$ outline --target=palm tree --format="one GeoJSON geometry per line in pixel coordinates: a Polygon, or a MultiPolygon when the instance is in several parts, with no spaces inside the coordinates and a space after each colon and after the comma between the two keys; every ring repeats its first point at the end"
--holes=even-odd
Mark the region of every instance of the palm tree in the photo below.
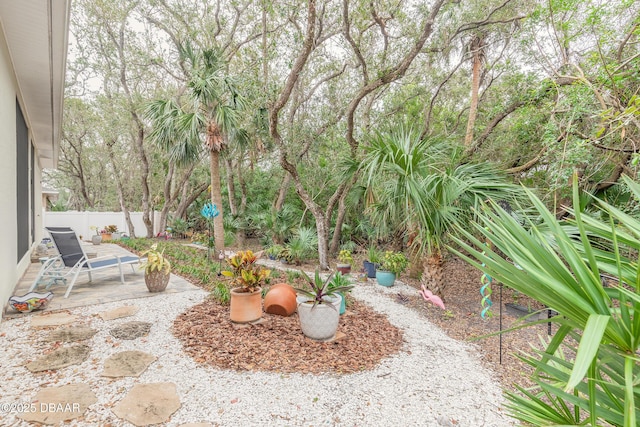
{"type": "Polygon", "coordinates": [[[454,155],[446,144],[420,139],[419,134],[409,129],[403,128],[390,132],[377,134],[368,146],[361,167],[369,189],[367,200],[372,222],[377,228],[379,237],[405,236],[416,255],[414,259],[424,258],[423,264],[422,285],[442,298],[445,287],[442,264],[442,258],[448,236],[457,224],[463,224],[472,214],[474,206],[479,206],[481,201],[489,199],[497,200],[510,199],[520,194],[520,188],[509,183],[488,164],[456,164],[454,155]]]}
{"type": "Polygon", "coordinates": [[[224,251],[224,238],[223,215],[220,175],[220,154],[227,146],[231,132],[237,125],[239,118],[239,111],[243,105],[243,99],[238,92],[232,79],[228,75],[220,53],[214,49],[196,51],[187,44],[181,49],[181,58],[187,65],[191,72],[185,89],[174,99],[156,100],[149,104],[146,110],[146,117],[152,122],[152,130],[149,137],[169,153],[170,160],[182,165],[197,161],[205,151],[210,158],[211,192],[211,203],[217,207],[219,214],[214,220],[215,248],[217,252],[224,251]]]}

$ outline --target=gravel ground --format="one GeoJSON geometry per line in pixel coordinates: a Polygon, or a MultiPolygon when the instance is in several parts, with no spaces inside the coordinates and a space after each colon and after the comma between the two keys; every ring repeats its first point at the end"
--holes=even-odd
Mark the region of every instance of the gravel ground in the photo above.
{"type": "MultiPolygon", "coordinates": [[[[84,417],[64,425],[91,426],[131,426],[111,413],[111,407],[118,403],[135,383],[176,382],[182,406],[166,425],[175,426],[190,422],[204,422],[226,426],[318,426],[322,425],[367,426],[399,425],[406,426],[509,426],[517,424],[504,414],[501,392],[491,372],[482,367],[476,349],[451,338],[411,309],[395,302],[394,298],[406,285],[397,285],[390,289],[367,285],[355,287],[352,294],[389,318],[390,322],[403,330],[405,342],[403,351],[385,360],[373,370],[343,375],[284,374],[260,372],[238,372],[216,369],[196,363],[182,351],[180,342],[171,333],[171,327],[177,315],[206,298],[206,292],[189,292],[92,306],[70,311],[80,317],[77,325],[91,326],[99,331],[88,343],[91,348],[89,359],[82,364],[39,374],[31,374],[23,365],[52,348],[52,343],[45,343],[44,338],[50,331],[29,329],[31,316],[0,322],[0,404],[29,402],[40,388],[83,382],[91,385],[99,401],[90,406],[84,417]],[[113,353],[126,350],[141,350],[159,357],[139,378],[109,379],[100,376],[104,359],[113,353]],[[108,332],[112,327],[132,320],[148,321],[154,324],[148,336],[131,341],[113,339],[108,332]],[[97,314],[124,305],[137,305],[141,310],[131,317],[104,322],[97,314]]],[[[27,426],[15,413],[0,413],[0,426],[27,426]]]]}

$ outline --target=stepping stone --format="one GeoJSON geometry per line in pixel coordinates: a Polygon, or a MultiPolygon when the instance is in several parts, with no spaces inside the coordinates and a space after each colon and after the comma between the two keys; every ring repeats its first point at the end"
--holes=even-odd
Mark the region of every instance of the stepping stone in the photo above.
{"type": "Polygon", "coordinates": [[[136,384],[130,391],[111,411],[120,418],[128,421],[137,426],[145,426],[151,424],[156,424],[166,422],[181,406],[175,383],[152,383],[150,384],[136,384]]]}
{"type": "Polygon", "coordinates": [[[40,315],[32,317],[30,328],[41,328],[66,325],[74,322],[77,320],[77,316],[66,313],[54,313],[52,314],[40,315]]]}
{"type": "Polygon", "coordinates": [[[154,362],[157,358],[150,354],[140,351],[123,351],[107,358],[104,363],[104,368],[102,376],[111,377],[124,377],[128,376],[133,377],[137,377],[148,368],[149,365],[154,362]]]}
{"type": "Polygon", "coordinates": [[[151,327],[151,323],[138,321],[131,321],[110,330],[111,335],[118,339],[131,340],[148,335],[151,327]]]}
{"type": "Polygon", "coordinates": [[[97,397],[90,388],[89,385],[80,383],[56,387],[50,387],[40,390],[33,399],[30,408],[34,410],[17,415],[22,419],[26,421],[47,424],[55,424],[81,417],[89,406],[97,402],[97,397]]]}
{"type": "Polygon", "coordinates": [[[57,370],[71,365],[83,363],[87,358],[90,352],[90,347],[83,345],[77,345],[58,349],[38,359],[27,364],[26,368],[32,372],[39,372],[49,370],[57,370]]]}
{"type": "Polygon", "coordinates": [[[86,340],[92,338],[97,332],[97,330],[91,328],[85,327],[66,327],[68,328],[59,329],[51,332],[49,336],[44,340],[51,342],[74,342],[86,340]]]}
{"type": "Polygon", "coordinates": [[[119,307],[115,309],[110,310],[99,313],[99,315],[103,320],[107,321],[125,317],[131,316],[135,314],[139,311],[139,307],[135,306],[122,306],[124,307],[119,307]]]}

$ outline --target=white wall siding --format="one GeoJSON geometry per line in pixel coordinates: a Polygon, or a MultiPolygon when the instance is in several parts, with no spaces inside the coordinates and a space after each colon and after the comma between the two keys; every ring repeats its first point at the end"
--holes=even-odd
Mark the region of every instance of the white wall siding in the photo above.
{"type": "Polygon", "coordinates": [[[0,308],[4,308],[13,291],[15,285],[26,268],[26,264],[17,265],[17,243],[16,178],[16,92],[11,62],[3,33],[0,31],[0,202],[0,222],[3,226],[3,237],[0,241],[0,269],[2,276],[0,283],[0,308]]]}

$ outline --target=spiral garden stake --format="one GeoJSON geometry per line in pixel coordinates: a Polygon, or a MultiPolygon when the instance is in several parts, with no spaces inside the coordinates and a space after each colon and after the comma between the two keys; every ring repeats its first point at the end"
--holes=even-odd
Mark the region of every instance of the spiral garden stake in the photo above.
{"type": "MultiPolygon", "coordinates": [[[[482,309],[481,316],[483,319],[487,319],[488,317],[492,317],[491,306],[492,308],[493,303],[491,299],[492,291],[491,285],[493,280],[491,276],[485,273],[482,276],[480,280],[481,284],[480,293],[482,297],[481,302],[482,309]]],[[[484,268],[484,262],[483,265],[484,268]]]]}
{"type": "MultiPolygon", "coordinates": [[[[488,317],[492,317],[493,315],[491,308],[493,304],[491,297],[493,292],[491,287],[493,279],[488,273],[484,273],[480,280],[481,284],[480,293],[482,297],[481,302],[482,309],[481,313],[481,317],[486,320],[488,317]]],[[[502,285],[500,285],[500,291],[499,295],[500,299],[499,304],[499,314],[500,318],[499,325],[499,330],[502,331],[502,285]]],[[[499,363],[502,364],[502,334],[500,333],[499,336],[499,363]]],[[[488,240],[484,245],[491,249],[491,244],[488,240]]],[[[485,255],[487,251],[483,251],[483,255],[485,255]]],[[[482,263],[483,268],[486,263],[482,263]]]]}
{"type": "MultiPolygon", "coordinates": [[[[482,309],[481,316],[484,320],[488,317],[492,317],[491,306],[492,308],[493,303],[491,299],[492,291],[491,285],[494,279],[488,274],[484,273],[480,280],[481,284],[480,293],[482,297],[481,302],[482,309]]],[[[489,249],[491,246],[488,240],[485,244],[489,249]]],[[[483,251],[482,255],[485,255],[487,251],[483,251]]],[[[485,267],[485,263],[482,263],[482,267],[485,267]]]]}

